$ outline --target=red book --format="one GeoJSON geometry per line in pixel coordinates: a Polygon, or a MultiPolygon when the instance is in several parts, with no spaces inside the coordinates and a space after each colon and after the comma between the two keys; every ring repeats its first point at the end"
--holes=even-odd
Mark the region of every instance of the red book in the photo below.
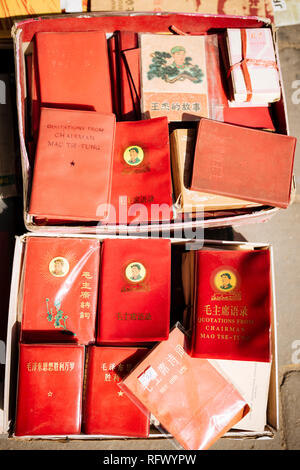
{"type": "Polygon", "coordinates": [[[118,384],[131,370],[136,364],[142,360],[148,351],[147,349],[102,347],[96,346],[90,346],[88,349],[88,362],[87,369],[83,419],[84,423],[83,429],[86,434],[95,434],[134,437],[148,437],[149,431],[149,414],[146,410],[142,411],[119,389],[118,384]]]}
{"type": "Polygon", "coordinates": [[[119,77],[120,90],[121,108],[121,116],[124,121],[137,120],[140,118],[140,110],[138,106],[136,90],[134,88],[133,77],[139,77],[140,73],[140,69],[139,56],[140,52],[138,46],[138,37],[137,33],[130,31],[119,31],[117,35],[118,39],[118,55],[119,77]],[[129,53],[129,61],[133,52],[133,60],[130,68],[127,60],[127,53],[129,53]]]}
{"type": "Polygon", "coordinates": [[[126,393],[136,404],[144,407],[154,415],[164,429],[170,433],[185,450],[200,450],[207,449],[248,413],[249,407],[243,398],[231,383],[220,374],[208,360],[192,358],[187,352],[186,346],[187,338],[181,328],[177,326],[171,330],[168,340],[160,343],[155,347],[150,352],[119,385],[120,389],[126,393]]]}
{"type": "Polygon", "coordinates": [[[275,129],[271,114],[270,108],[266,106],[259,107],[228,107],[224,108],[224,122],[231,124],[239,125],[244,126],[275,131],[275,129]]]}
{"type": "Polygon", "coordinates": [[[40,92],[41,106],[95,111],[103,113],[112,113],[112,105],[111,88],[107,44],[105,33],[98,31],[73,31],[71,32],[37,32],[35,38],[38,73],[38,84],[40,92]]]}
{"type": "Polygon", "coordinates": [[[15,436],[42,435],[66,435],[79,434],[81,430],[82,393],[84,366],[84,347],[76,345],[38,345],[20,344],[19,368],[15,436]]]}
{"type": "Polygon", "coordinates": [[[102,244],[100,283],[98,309],[98,319],[97,342],[102,344],[119,343],[124,345],[133,343],[138,344],[164,340],[169,336],[170,318],[170,285],[171,251],[170,240],[164,239],[152,239],[125,239],[113,240],[105,239],[102,244]]]}
{"type": "Polygon", "coordinates": [[[271,313],[271,288],[270,265],[270,254],[268,250],[237,250],[218,251],[200,250],[194,253],[196,262],[195,277],[195,287],[194,310],[191,345],[191,353],[193,357],[216,359],[259,361],[269,362],[271,358],[270,345],[271,313]]]}
{"type": "Polygon", "coordinates": [[[26,242],[26,249],[24,261],[24,287],[21,330],[21,340],[28,342],[44,342],[49,341],[72,342],[87,344],[95,340],[95,325],[98,291],[97,293],[100,258],[100,244],[98,240],[71,238],[65,238],[29,237],[26,242]]]}
{"type": "Polygon", "coordinates": [[[29,212],[30,215],[42,218],[67,221],[90,221],[106,219],[111,190],[112,160],[115,126],[115,116],[111,114],[104,114],[95,112],[53,109],[42,108],[41,112],[40,127],[36,153],[29,212]]]}
{"type": "Polygon", "coordinates": [[[169,220],[173,218],[172,199],[171,167],[170,158],[168,122],[166,116],[142,121],[117,122],[114,155],[110,213],[109,222],[113,224],[142,223],[153,221],[169,220]]]}
{"type": "Polygon", "coordinates": [[[272,206],[285,208],[289,206],[296,138],[270,132],[238,126],[206,119],[201,119],[198,130],[196,143],[191,185],[190,189],[233,197],[272,206]]]}
{"type": "Polygon", "coordinates": [[[108,52],[110,71],[111,81],[113,109],[114,114],[116,115],[116,119],[118,120],[120,116],[120,95],[118,85],[118,74],[117,53],[118,51],[116,34],[113,34],[107,41],[108,48],[108,52]]]}

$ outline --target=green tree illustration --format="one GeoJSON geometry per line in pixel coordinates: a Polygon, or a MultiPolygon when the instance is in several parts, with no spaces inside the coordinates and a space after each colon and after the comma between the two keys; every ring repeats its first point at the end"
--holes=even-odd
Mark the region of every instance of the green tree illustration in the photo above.
{"type": "Polygon", "coordinates": [[[186,57],[184,62],[185,68],[182,72],[177,69],[176,65],[167,65],[167,59],[172,57],[170,53],[165,52],[155,51],[152,55],[152,62],[149,67],[147,74],[148,79],[151,80],[155,77],[160,78],[169,83],[172,83],[178,80],[189,79],[195,83],[198,83],[202,82],[204,75],[202,71],[198,65],[192,65],[192,57],[186,57]]]}

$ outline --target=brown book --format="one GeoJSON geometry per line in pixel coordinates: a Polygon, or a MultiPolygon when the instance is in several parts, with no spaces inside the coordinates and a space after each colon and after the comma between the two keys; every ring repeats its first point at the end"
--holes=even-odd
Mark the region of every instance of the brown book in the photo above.
{"type": "Polygon", "coordinates": [[[196,133],[195,129],[177,129],[170,135],[170,140],[171,156],[174,193],[177,209],[181,213],[220,210],[224,210],[251,207],[258,205],[244,200],[198,191],[193,191],[188,189],[189,183],[189,178],[192,170],[196,133]]]}
{"type": "Polygon", "coordinates": [[[190,190],[201,191],[237,198],[272,206],[285,208],[290,204],[292,176],[296,138],[289,136],[229,124],[206,119],[202,119],[199,124],[196,143],[191,185],[190,190]]]}

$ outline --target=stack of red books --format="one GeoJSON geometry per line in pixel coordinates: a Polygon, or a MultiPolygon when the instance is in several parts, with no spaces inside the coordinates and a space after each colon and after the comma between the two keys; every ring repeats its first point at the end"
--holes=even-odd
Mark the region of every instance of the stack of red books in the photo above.
{"type": "Polygon", "coordinates": [[[18,402],[16,418],[16,435],[43,435],[88,434],[145,437],[149,435],[149,414],[142,412],[116,386],[149,351],[146,347],[168,338],[170,325],[170,309],[171,245],[170,240],[130,239],[100,241],[96,238],[33,236],[27,238],[25,247],[22,290],[23,294],[20,343],[20,361],[18,387],[18,402]],[[85,408],[80,407],[83,398],[85,408]],[[84,361],[86,364],[84,382],[84,361]],[[59,400],[60,406],[54,406],[59,400]]]}

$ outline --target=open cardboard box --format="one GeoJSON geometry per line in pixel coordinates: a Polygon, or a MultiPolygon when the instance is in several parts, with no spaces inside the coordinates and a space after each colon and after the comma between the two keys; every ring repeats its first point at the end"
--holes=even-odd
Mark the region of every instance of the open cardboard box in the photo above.
{"type": "MultiPolygon", "coordinates": [[[[3,420],[0,424],[0,432],[8,434],[9,438],[16,439],[25,439],[29,437],[14,437],[13,431],[17,386],[18,356],[18,346],[22,313],[21,307],[22,303],[22,276],[24,255],[26,240],[30,237],[40,237],[46,234],[27,233],[16,238],[11,287],[7,335],[6,362],[4,392],[4,410],[0,410],[3,414],[3,420]]],[[[274,276],[273,249],[269,244],[240,242],[186,239],[171,239],[171,250],[176,250],[177,245],[185,245],[185,249],[190,250],[201,247],[237,250],[250,249],[270,251],[271,265],[272,318],[271,329],[271,343],[272,359],[268,398],[267,415],[267,425],[263,432],[231,430],[224,435],[225,438],[272,438],[279,427],[279,398],[277,356],[276,312],[274,276]]],[[[69,438],[74,439],[124,439],[124,437],[79,434],[70,436],[34,436],[30,438],[55,439],[69,438]]],[[[95,238],[99,240],[104,240],[100,235],[52,234],[45,236],[56,237],[95,238]]],[[[149,439],[168,438],[172,436],[158,430],[157,426],[151,426],[149,439]]]]}
{"type": "MultiPolygon", "coordinates": [[[[179,213],[173,221],[148,225],[101,225],[96,223],[87,225],[73,224],[69,226],[43,225],[37,225],[28,212],[33,169],[30,164],[26,139],[26,104],[27,98],[25,55],[31,53],[34,34],[41,31],[82,31],[95,29],[103,31],[109,36],[116,31],[153,32],[170,33],[170,28],[174,26],[182,31],[194,34],[204,34],[214,31],[222,32],[227,28],[249,28],[272,27],[270,20],[252,16],[229,16],[223,15],[168,13],[107,12],[66,15],[57,15],[46,17],[25,19],[14,24],[12,31],[15,55],[17,103],[23,185],[24,207],[24,220],[27,231],[55,233],[77,233],[118,234],[125,235],[137,233],[158,232],[162,230],[167,230],[171,233],[196,227],[210,228],[268,221],[279,209],[274,207],[266,206],[260,206],[238,211],[216,211],[208,216],[202,215],[198,218],[189,216],[184,218],[179,213]]],[[[273,103],[271,107],[277,133],[288,134],[285,99],[281,76],[280,79],[282,92],[280,101],[273,103]]],[[[274,41],[278,64],[280,74],[280,67],[276,47],[276,36],[274,31],[274,41]]],[[[186,237],[186,235],[180,235],[176,232],[176,237],[186,237]]],[[[294,191],[292,190],[292,201],[294,191]]]]}

